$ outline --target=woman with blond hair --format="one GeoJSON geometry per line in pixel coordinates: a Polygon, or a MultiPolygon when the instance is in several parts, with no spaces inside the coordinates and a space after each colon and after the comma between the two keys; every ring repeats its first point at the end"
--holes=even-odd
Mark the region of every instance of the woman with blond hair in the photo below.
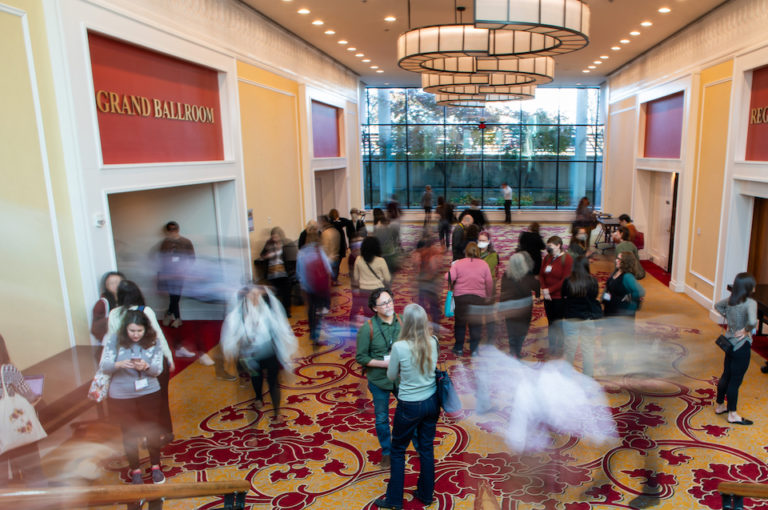
{"type": "Polygon", "coordinates": [[[377,499],[374,503],[380,508],[399,509],[403,507],[405,456],[406,448],[413,438],[420,458],[420,469],[415,496],[424,505],[432,504],[434,488],[434,441],[439,410],[435,372],[438,355],[438,341],[432,334],[427,314],[420,305],[412,303],[405,307],[402,317],[402,327],[397,341],[393,343],[386,376],[393,381],[399,380],[398,402],[393,423],[392,435],[390,479],[385,497],[377,499]]]}

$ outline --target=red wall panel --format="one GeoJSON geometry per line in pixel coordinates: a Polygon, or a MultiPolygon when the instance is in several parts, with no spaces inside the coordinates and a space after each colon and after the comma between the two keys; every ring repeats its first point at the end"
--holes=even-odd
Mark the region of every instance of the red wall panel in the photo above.
{"type": "Polygon", "coordinates": [[[312,127],[313,137],[314,157],[318,158],[325,157],[340,157],[340,140],[339,131],[338,108],[322,103],[316,101],[312,101],[312,127]]]}
{"type": "Polygon", "coordinates": [[[768,66],[753,70],[752,87],[746,145],[746,160],[764,161],[768,161],[768,66]]]}
{"type": "Polygon", "coordinates": [[[681,92],[646,103],[646,119],[645,136],[644,157],[653,158],[679,158],[681,146],[684,100],[684,93],[681,92]]]}
{"type": "Polygon", "coordinates": [[[220,103],[217,71],[91,32],[88,36],[94,86],[94,96],[98,109],[98,121],[103,160],[107,164],[222,160],[224,156],[222,137],[220,103]]]}

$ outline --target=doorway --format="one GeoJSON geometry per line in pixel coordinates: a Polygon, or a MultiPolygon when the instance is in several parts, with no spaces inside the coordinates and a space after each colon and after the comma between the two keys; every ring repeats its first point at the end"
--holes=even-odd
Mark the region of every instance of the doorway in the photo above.
{"type": "Polygon", "coordinates": [[[768,284],[768,262],[766,262],[766,256],[768,256],[768,238],[765,234],[768,228],[768,200],[761,198],[754,198],[752,226],[749,249],[749,253],[747,271],[755,277],[758,284],[768,284]]]}
{"type": "Polygon", "coordinates": [[[332,208],[336,208],[340,213],[341,216],[345,216],[349,208],[349,203],[347,199],[347,195],[346,174],[345,169],[336,169],[332,170],[321,170],[315,171],[315,192],[316,212],[318,216],[328,213],[332,208]]]}
{"type": "Polygon", "coordinates": [[[668,272],[672,272],[674,254],[677,208],[679,173],[659,171],[643,170],[639,169],[637,173],[637,193],[635,203],[634,220],[640,230],[644,229],[645,247],[642,254],[657,265],[668,272]]]}

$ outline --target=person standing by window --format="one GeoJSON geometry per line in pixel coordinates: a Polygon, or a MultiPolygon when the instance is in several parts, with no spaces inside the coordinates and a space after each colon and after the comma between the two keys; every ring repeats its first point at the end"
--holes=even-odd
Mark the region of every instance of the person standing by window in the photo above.
{"type": "Polygon", "coordinates": [[[505,217],[505,224],[511,224],[511,210],[512,198],[513,190],[506,182],[501,185],[502,196],[503,194],[505,217]]]}
{"type": "Polygon", "coordinates": [[[432,193],[432,189],[430,185],[426,185],[424,193],[422,194],[421,203],[424,210],[424,222],[423,224],[425,228],[430,222],[432,211],[432,201],[433,197],[432,193]]]}

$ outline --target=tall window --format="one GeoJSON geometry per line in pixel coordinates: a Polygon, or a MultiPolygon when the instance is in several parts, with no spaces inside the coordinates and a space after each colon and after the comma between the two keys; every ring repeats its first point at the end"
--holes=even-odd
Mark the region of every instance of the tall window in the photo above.
{"type": "Polygon", "coordinates": [[[454,204],[463,205],[476,198],[486,208],[503,207],[503,197],[499,187],[506,182],[513,190],[513,206],[519,208],[575,208],[580,198],[586,195],[594,205],[600,205],[604,125],[599,117],[599,88],[539,88],[533,100],[490,103],[484,108],[458,108],[436,106],[433,95],[416,88],[367,88],[363,130],[364,188],[366,207],[380,207],[394,194],[404,208],[419,208],[425,185],[431,185],[435,196],[444,196],[454,204]]]}

